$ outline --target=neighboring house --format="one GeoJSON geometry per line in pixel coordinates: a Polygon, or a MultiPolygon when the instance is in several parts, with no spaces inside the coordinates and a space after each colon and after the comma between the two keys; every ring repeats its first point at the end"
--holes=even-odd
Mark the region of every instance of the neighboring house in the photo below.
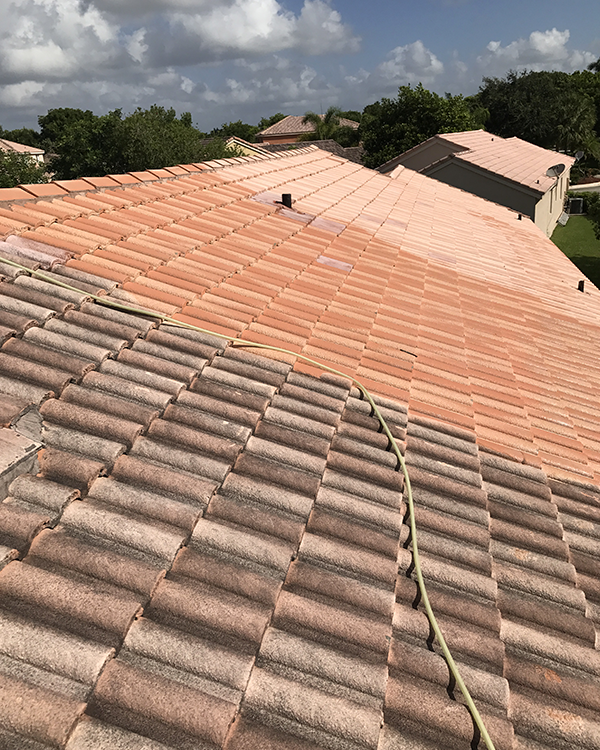
{"type": "Polygon", "coordinates": [[[489,200],[508,207],[530,218],[547,236],[551,235],[563,210],[565,193],[569,187],[570,170],[576,159],[572,157],[539,147],[515,137],[505,139],[481,130],[460,133],[438,134],[381,166],[378,170],[395,178],[399,167],[406,167],[489,200]],[[565,169],[559,177],[546,176],[548,169],[561,163],[565,169]]]}
{"type": "Polygon", "coordinates": [[[225,142],[227,147],[236,148],[245,156],[265,155],[269,153],[258,144],[254,144],[236,136],[228,137],[225,142]]]}
{"type": "MultiPolygon", "coordinates": [[[[245,156],[268,155],[268,152],[258,144],[251,143],[237,136],[229,136],[224,139],[225,145],[231,148],[235,148],[245,156]]],[[[201,141],[201,146],[208,146],[216,140],[224,140],[220,138],[206,138],[201,141]]]]}
{"type": "Polygon", "coordinates": [[[28,154],[32,159],[41,164],[44,162],[44,150],[30,146],[10,141],[0,138],[0,150],[8,152],[15,152],[21,154],[28,154]]]}
{"type": "Polygon", "coordinates": [[[362,164],[364,153],[364,149],[361,145],[352,147],[344,147],[331,138],[326,140],[305,141],[292,144],[286,143],[263,143],[262,147],[266,152],[274,153],[300,147],[304,147],[312,145],[323,150],[337,155],[356,163],[362,164]]]}
{"type": "MultiPolygon", "coordinates": [[[[301,136],[314,132],[314,126],[311,122],[303,123],[304,116],[295,116],[289,115],[275,124],[260,132],[256,136],[257,140],[262,143],[275,144],[297,142],[301,136]]],[[[339,122],[340,126],[358,129],[360,123],[342,117],[339,122]]],[[[319,116],[324,119],[324,114],[319,116]]]]}
{"type": "Polygon", "coordinates": [[[27,750],[479,750],[484,747],[435,641],[416,587],[405,483],[371,408],[347,376],[357,377],[371,390],[404,454],[413,489],[421,563],[432,607],[497,750],[598,750],[600,746],[600,349],[600,291],[590,284],[578,292],[581,273],[530,221],[519,221],[513,211],[405,168],[392,179],[330,153],[309,146],[275,154],[0,190],[0,470],[6,500],[0,496],[0,747],[27,750]],[[326,373],[295,355],[316,359],[343,374],[326,373]],[[292,194],[292,209],[279,203],[282,192],[292,194]],[[293,352],[254,349],[256,343],[293,352]]]}

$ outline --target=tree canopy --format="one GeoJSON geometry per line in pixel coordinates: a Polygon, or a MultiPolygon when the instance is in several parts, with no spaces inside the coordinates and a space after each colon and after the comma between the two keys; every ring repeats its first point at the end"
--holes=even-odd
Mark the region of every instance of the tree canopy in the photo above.
{"type": "Polygon", "coordinates": [[[43,183],[48,182],[48,178],[45,165],[39,164],[31,157],[26,154],[5,151],[0,148],[0,188],[9,188],[21,184],[26,184],[43,183]]]}
{"type": "Polygon", "coordinates": [[[24,127],[11,130],[5,130],[0,127],[0,138],[17,143],[30,146],[36,148],[44,148],[39,144],[41,143],[40,134],[31,128],[24,127]]]}
{"type": "Polygon", "coordinates": [[[438,133],[463,131],[480,127],[472,116],[470,107],[462,95],[453,96],[449,94],[441,96],[426,89],[419,83],[415,88],[410,85],[400,86],[397,98],[393,99],[385,98],[366,107],[363,113],[360,130],[366,152],[365,165],[373,168],[377,167],[438,133]]]}
{"type": "Polygon", "coordinates": [[[226,139],[234,136],[251,143],[256,142],[256,135],[261,131],[275,124],[287,116],[281,113],[277,113],[267,118],[261,118],[257,126],[250,125],[239,120],[234,122],[225,123],[218,128],[213,129],[209,134],[209,137],[226,139]]]}
{"type": "Polygon", "coordinates": [[[357,145],[359,140],[358,131],[354,128],[341,124],[341,120],[347,116],[340,108],[330,106],[324,116],[311,111],[306,112],[302,120],[305,124],[309,123],[313,125],[313,131],[304,134],[298,139],[302,141],[325,140],[332,139],[336,141],[343,147],[357,145]]]}
{"type": "Polygon", "coordinates": [[[589,70],[595,73],[600,73],[600,57],[599,59],[593,62],[588,65],[588,70],[589,70]]]}
{"type": "Polygon", "coordinates": [[[600,111],[600,77],[588,71],[570,74],[560,72],[510,71],[505,78],[484,78],[479,92],[474,99],[489,111],[488,130],[503,137],[516,136],[542,147],[573,153],[579,150],[594,154],[598,149],[596,128],[600,111]]]}
{"type": "Polygon", "coordinates": [[[205,143],[205,135],[193,126],[191,113],[184,113],[178,118],[174,109],[169,109],[154,104],[147,110],[139,109],[123,118],[122,111],[118,109],[101,116],[75,109],[64,118],[65,111],[51,111],[52,117],[48,123],[46,116],[39,119],[43,131],[54,137],[53,148],[56,154],[50,165],[57,179],[69,179],[83,176],[99,176],[107,174],[153,169],[234,155],[220,139],[214,139],[209,143],[205,143]],[[72,113],[82,113],[78,117],[72,113]]]}

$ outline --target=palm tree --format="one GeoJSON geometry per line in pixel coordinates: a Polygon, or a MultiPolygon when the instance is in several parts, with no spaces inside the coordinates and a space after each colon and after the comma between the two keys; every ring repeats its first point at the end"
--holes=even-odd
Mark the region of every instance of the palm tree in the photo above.
{"type": "Polygon", "coordinates": [[[592,100],[575,92],[565,92],[564,96],[555,104],[556,138],[556,149],[573,155],[579,149],[598,157],[599,146],[594,129],[596,119],[595,108],[592,100]]]}
{"type": "Polygon", "coordinates": [[[340,121],[342,117],[342,111],[337,107],[329,107],[325,115],[321,115],[311,111],[306,112],[302,121],[305,125],[309,123],[313,125],[314,131],[302,135],[299,140],[306,141],[335,139],[335,136],[340,127],[340,121]]]}
{"type": "Polygon", "coordinates": [[[592,63],[588,65],[588,70],[589,70],[596,73],[600,73],[600,57],[599,59],[592,63]]]}

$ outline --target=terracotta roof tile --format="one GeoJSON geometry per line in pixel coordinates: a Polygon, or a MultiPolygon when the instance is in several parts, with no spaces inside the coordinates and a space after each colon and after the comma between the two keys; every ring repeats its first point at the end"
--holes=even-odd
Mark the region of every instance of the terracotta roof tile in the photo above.
{"type": "Polygon", "coordinates": [[[587,748],[598,736],[595,641],[600,615],[596,537],[600,435],[594,398],[600,371],[590,346],[598,330],[597,292],[577,292],[578,275],[534,227],[515,226],[511,213],[413,173],[392,181],[313,148],[280,155],[204,165],[202,174],[141,174],[101,193],[95,187],[52,204],[30,198],[30,209],[0,255],[30,267],[52,267],[50,278],[83,287],[80,295],[13,272],[3,273],[0,320],[9,335],[0,352],[0,412],[14,429],[30,429],[45,443],[38,466],[12,482],[6,502],[0,502],[1,673],[8,694],[46,707],[25,723],[0,710],[0,732],[12,746],[172,748],[323,747],[469,747],[474,742],[472,720],[456,695],[430,632],[414,579],[403,484],[386,437],[352,383],[283,354],[232,346],[215,337],[85,300],[90,292],[161,311],[204,328],[320,357],[371,388],[406,458],[413,488],[423,568],[433,608],[497,747],[548,748],[574,741],[556,716],[578,715],[587,748]],[[273,201],[288,191],[306,215],[283,211],[273,201]]]}

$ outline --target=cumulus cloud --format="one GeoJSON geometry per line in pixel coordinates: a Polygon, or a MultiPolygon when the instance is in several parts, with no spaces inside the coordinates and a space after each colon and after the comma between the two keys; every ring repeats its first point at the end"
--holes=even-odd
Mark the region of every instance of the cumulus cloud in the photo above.
{"type": "Polygon", "coordinates": [[[112,24],[94,7],[82,9],[77,0],[18,0],[11,2],[4,0],[0,5],[0,12],[3,17],[3,29],[0,33],[0,83],[16,83],[27,79],[42,81],[67,79],[84,75],[88,70],[120,65],[127,54],[118,39],[118,28],[112,24]]]}
{"type": "Polygon", "coordinates": [[[148,59],[151,64],[172,64],[189,65],[245,57],[255,57],[290,50],[309,55],[317,55],[334,52],[354,52],[358,50],[360,41],[326,0],[305,0],[299,16],[287,11],[278,0],[232,0],[214,3],[210,7],[192,11],[188,9],[174,11],[164,16],[170,32],[165,34],[164,24],[150,25],[146,37],[149,48],[148,59]]]}
{"type": "Polygon", "coordinates": [[[571,72],[584,67],[595,60],[596,56],[589,52],[569,49],[568,44],[570,37],[570,33],[568,29],[561,31],[554,29],[543,31],[533,31],[528,38],[521,38],[503,46],[500,41],[490,41],[484,53],[477,58],[478,66],[488,75],[502,75],[510,69],[518,70],[523,69],[536,70],[560,70],[566,72],[571,72]]]}
{"type": "MultiPolygon", "coordinates": [[[[118,83],[138,81],[159,71],[179,66],[191,67],[242,58],[255,59],[284,51],[313,55],[335,52],[355,52],[359,46],[359,40],[328,0],[305,0],[300,12],[295,14],[285,8],[280,0],[119,0],[0,0],[0,85],[14,85],[30,81],[46,83],[64,81],[73,83],[112,78],[118,83]]],[[[191,83],[184,83],[183,90],[191,90],[191,83]]]]}
{"type": "Polygon", "coordinates": [[[443,75],[445,70],[444,65],[431,50],[426,47],[420,39],[412,43],[394,48],[387,54],[386,59],[371,71],[361,69],[354,73],[345,75],[344,80],[347,88],[355,91],[362,90],[364,96],[369,97],[365,103],[386,96],[394,96],[400,86],[409,84],[414,85],[421,83],[426,87],[434,87],[443,75]]]}
{"type": "Polygon", "coordinates": [[[228,102],[232,105],[260,97],[275,98],[287,92],[286,100],[304,102],[318,79],[315,70],[307,65],[284,71],[287,64],[281,52],[297,56],[357,52],[360,41],[329,0],[305,0],[297,13],[287,10],[282,0],[97,0],[0,0],[0,102],[13,116],[8,123],[23,124],[23,119],[44,111],[44,106],[89,106],[95,111],[108,107],[129,108],[170,101],[191,110],[208,102],[228,102]],[[247,66],[258,65],[256,72],[247,67],[243,76],[230,75],[241,60],[247,66]],[[211,74],[217,63],[224,69],[219,81],[211,74]]]}
{"type": "MultiPolygon", "coordinates": [[[[129,113],[138,106],[145,108],[154,103],[192,113],[195,121],[205,131],[230,119],[251,122],[278,111],[297,114],[334,105],[358,109],[384,96],[395,96],[400,85],[421,83],[434,91],[470,94],[477,90],[483,76],[505,75],[509,69],[582,69],[598,55],[572,49],[568,30],[533,31],[528,37],[507,42],[492,41],[477,56],[454,53],[444,59],[420,40],[407,41],[368,65],[353,56],[361,42],[336,9],[339,0],[296,0],[297,12],[290,11],[290,0],[0,0],[0,103],[4,128],[35,124],[36,117],[52,107],[65,106],[88,108],[99,114],[118,107],[129,113]],[[342,67],[333,64],[330,53],[345,55],[342,67]]],[[[459,4],[469,0],[429,0],[438,4],[459,4]]]]}
{"type": "Polygon", "coordinates": [[[416,84],[420,82],[427,86],[433,83],[444,71],[444,64],[418,39],[417,41],[411,44],[397,47],[390,52],[386,61],[381,64],[376,71],[385,79],[392,81],[397,85],[416,84]]]}

